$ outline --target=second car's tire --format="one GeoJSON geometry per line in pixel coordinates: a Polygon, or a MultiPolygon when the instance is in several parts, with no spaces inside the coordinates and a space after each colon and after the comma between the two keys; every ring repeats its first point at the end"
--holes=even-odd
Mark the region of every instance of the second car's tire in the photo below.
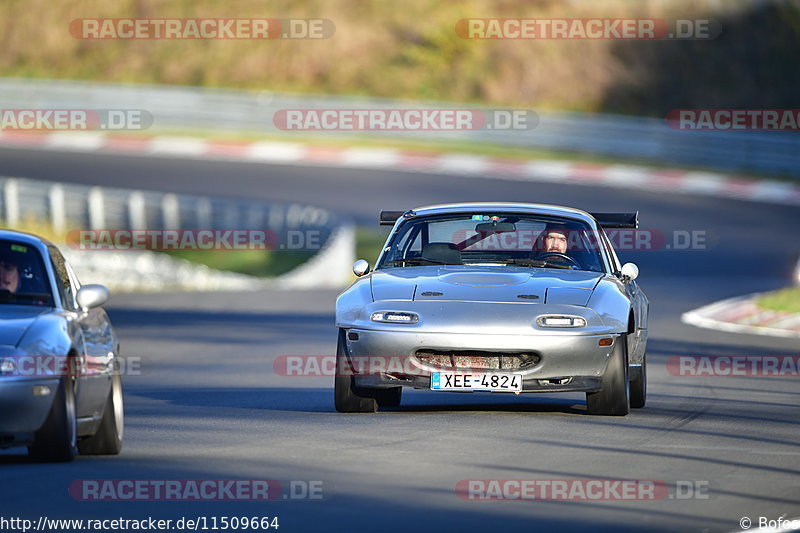
{"type": "Polygon", "coordinates": [[[115,371],[112,377],[111,389],[104,409],[104,413],[99,428],[95,434],[85,438],[78,442],[78,448],[81,454],[90,455],[116,455],[120,453],[123,443],[124,419],[122,388],[119,373],[115,371]]]}
{"type": "Polygon", "coordinates": [[[588,413],[596,415],[602,415],[623,416],[628,414],[630,410],[630,386],[628,376],[627,346],[624,337],[620,336],[616,340],[602,380],[602,390],[595,392],[586,393],[588,413]]]}
{"type": "Polygon", "coordinates": [[[35,434],[34,441],[28,448],[29,454],[33,459],[44,462],[68,462],[73,460],[77,451],[76,444],[77,421],[74,384],[70,376],[61,379],[54,395],[53,402],[47,418],[43,425],[35,434]]]}
{"type": "Polygon", "coordinates": [[[356,386],[352,375],[352,368],[347,360],[347,351],[344,331],[340,329],[337,347],[336,366],[336,372],[334,386],[334,398],[336,411],[346,413],[377,413],[378,403],[375,397],[375,391],[363,389],[356,386]]]}
{"type": "Polygon", "coordinates": [[[645,354],[642,361],[641,370],[637,376],[630,383],[630,404],[631,408],[640,408],[644,407],[646,402],[647,384],[646,361],[646,354],[645,354]]]}

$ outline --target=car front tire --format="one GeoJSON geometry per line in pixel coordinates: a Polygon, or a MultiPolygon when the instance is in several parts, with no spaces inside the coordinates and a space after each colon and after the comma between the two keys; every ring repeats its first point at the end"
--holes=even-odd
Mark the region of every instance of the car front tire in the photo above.
{"type": "Polygon", "coordinates": [[[347,350],[344,330],[340,329],[337,347],[336,364],[336,372],[334,386],[334,398],[336,410],[343,413],[376,413],[378,408],[378,402],[374,391],[358,387],[354,383],[352,368],[347,358],[347,350]]]}
{"type": "Polygon", "coordinates": [[[77,421],[74,384],[71,378],[65,377],[59,382],[48,417],[42,427],[36,432],[33,443],[28,447],[29,455],[35,460],[45,462],[71,462],[77,452],[76,443],[77,421]]]}
{"type": "Polygon", "coordinates": [[[595,392],[586,393],[588,413],[595,415],[626,416],[630,410],[630,387],[628,371],[627,344],[623,335],[616,339],[604,376],[602,380],[602,390],[595,392]]]}

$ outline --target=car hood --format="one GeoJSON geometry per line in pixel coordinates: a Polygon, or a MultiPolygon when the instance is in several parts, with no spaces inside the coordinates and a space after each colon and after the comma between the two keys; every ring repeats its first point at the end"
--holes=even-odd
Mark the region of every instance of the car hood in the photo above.
{"type": "Polygon", "coordinates": [[[554,303],[586,306],[592,291],[602,277],[603,273],[555,269],[539,269],[466,265],[462,266],[429,266],[386,269],[372,272],[371,283],[373,300],[460,301],[534,303],[554,303]]]}
{"type": "Polygon", "coordinates": [[[7,305],[0,305],[0,345],[7,346],[16,346],[20,341],[27,330],[40,315],[48,310],[48,308],[39,308],[31,306],[7,305]]]}

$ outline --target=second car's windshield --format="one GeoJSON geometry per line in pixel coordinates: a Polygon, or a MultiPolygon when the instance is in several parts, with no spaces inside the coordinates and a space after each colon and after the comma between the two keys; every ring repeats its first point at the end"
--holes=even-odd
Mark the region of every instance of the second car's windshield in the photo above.
{"type": "Polygon", "coordinates": [[[387,244],[386,252],[377,268],[426,265],[500,264],[539,268],[559,268],[603,272],[603,262],[597,235],[588,225],[576,220],[558,217],[486,212],[432,216],[411,219],[403,223],[387,244]]]}
{"type": "Polygon", "coordinates": [[[51,306],[53,302],[46,274],[40,253],[33,247],[27,244],[6,240],[0,240],[0,304],[39,305],[51,306]]]}

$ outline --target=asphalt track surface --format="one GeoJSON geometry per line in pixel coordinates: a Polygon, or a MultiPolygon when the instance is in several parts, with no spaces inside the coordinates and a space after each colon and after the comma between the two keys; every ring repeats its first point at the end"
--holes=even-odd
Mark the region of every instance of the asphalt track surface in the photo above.
{"type": "Polygon", "coordinates": [[[72,464],[33,465],[18,448],[0,454],[0,508],[4,517],[167,519],[228,516],[279,516],[281,531],[643,531],[736,531],[742,518],[800,517],[799,381],[797,377],[682,377],[669,374],[665,361],[673,355],[798,355],[798,341],[701,330],[680,322],[680,313],[719,299],[786,285],[799,249],[800,212],[797,208],[710,198],[597,187],[374,171],[0,149],[0,175],[160,190],[311,203],[336,210],[363,223],[374,223],[379,209],[403,209],[437,202],[502,200],[552,203],[592,210],[639,210],[643,229],[705,231],[710,244],[705,250],[621,252],[620,256],[641,266],[640,283],[651,301],[648,406],[623,418],[587,416],[583,394],[555,395],[442,394],[405,390],[402,407],[370,415],[343,415],[333,411],[331,378],[278,376],[272,369],[275,356],[335,353],[334,291],[114,295],[107,307],[122,343],[123,356],[141,358],[140,375],[125,375],[126,428],[124,452],[115,458],[80,457],[72,464]],[[76,501],[67,490],[78,479],[222,479],[322,480],[322,500],[257,502],[76,501]],[[470,479],[628,479],[680,481],[708,487],[707,499],[667,497],[654,501],[467,501],[455,495],[457,481],[470,479]]]}

